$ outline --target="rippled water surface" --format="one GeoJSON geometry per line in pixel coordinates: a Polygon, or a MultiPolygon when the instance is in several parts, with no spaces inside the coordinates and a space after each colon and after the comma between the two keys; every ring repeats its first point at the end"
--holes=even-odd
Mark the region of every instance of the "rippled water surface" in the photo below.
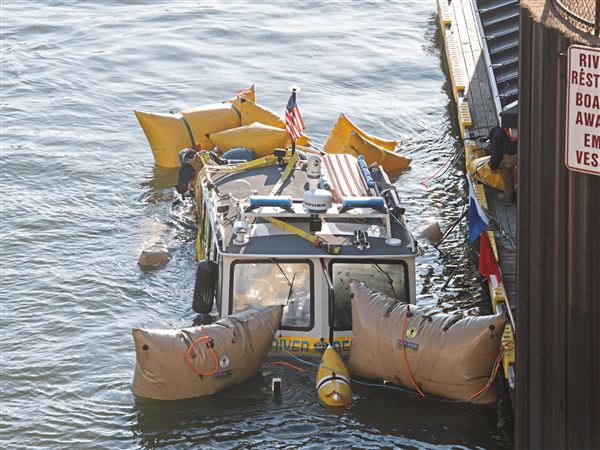
{"type": "MultiPolygon", "coordinates": [[[[142,325],[190,324],[194,268],[194,236],[181,219],[185,212],[172,210],[174,173],[155,168],[145,137],[132,112],[133,108],[163,112],[220,101],[255,82],[259,103],[282,112],[292,83],[302,86],[299,100],[309,135],[322,144],[340,111],[346,113],[369,132],[402,141],[403,151],[413,158],[413,169],[397,178],[411,226],[417,229],[437,219],[444,230],[460,216],[465,200],[462,174],[452,168],[425,189],[419,182],[433,174],[458,147],[449,116],[449,100],[435,40],[434,1],[359,2],[117,1],[12,1],[2,2],[1,295],[1,443],[3,448],[270,448],[274,447],[345,448],[505,448],[510,445],[496,428],[496,409],[418,398],[410,394],[356,386],[353,405],[340,413],[323,408],[314,393],[312,373],[290,371],[268,361],[261,376],[213,397],[180,402],[136,402],[129,390],[135,358],[130,328],[142,325]],[[144,273],[135,264],[144,242],[160,237],[166,240],[174,257],[164,270],[144,273]],[[273,373],[284,378],[283,396],[275,400],[268,389],[273,373]]],[[[478,278],[465,252],[464,223],[456,228],[438,250],[423,241],[417,269],[419,304],[443,302],[469,308],[477,304],[478,278]]]]}

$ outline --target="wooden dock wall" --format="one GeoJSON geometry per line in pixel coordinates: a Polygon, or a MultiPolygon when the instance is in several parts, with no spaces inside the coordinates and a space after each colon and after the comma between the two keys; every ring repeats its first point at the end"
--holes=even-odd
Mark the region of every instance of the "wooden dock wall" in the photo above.
{"type": "Polygon", "coordinates": [[[517,326],[518,330],[516,394],[516,448],[521,450],[582,449],[600,449],[600,176],[569,171],[564,163],[567,59],[566,52],[571,43],[582,42],[586,45],[600,46],[600,40],[578,39],[577,32],[553,16],[551,4],[545,2],[524,0],[521,4],[520,24],[519,137],[519,162],[517,286],[517,326]]]}
{"type": "MultiPolygon", "coordinates": [[[[464,140],[465,158],[468,173],[469,162],[484,155],[484,151],[478,147],[475,136],[487,136],[490,129],[498,124],[490,83],[484,61],[482,44],[478,32],[476,12],[470,0],[437,0],[439,21],[444,43],[444,49],[461,136],[464,140]]],[[[505,312],[510,318],[510,322],[505,328],[502,341],[503,357],[503,375],[511,388],[514,384],[515,343],[514,339],[515,321],[512,312],[514,308],[516,288],[516,257],[514,251],[510,250],[507,240],[500,237],[500,233],[489,230],[487,234],[502,271],[503,283],[496,287],[488,283],[489,292],[494,312],[505,312]]],[[[496,201],[496,192],[475,181],[474,190],[479,202],[486,211],[491,211],[502,225],[510,239],[516,239],[516,208],[496,201]]]]}

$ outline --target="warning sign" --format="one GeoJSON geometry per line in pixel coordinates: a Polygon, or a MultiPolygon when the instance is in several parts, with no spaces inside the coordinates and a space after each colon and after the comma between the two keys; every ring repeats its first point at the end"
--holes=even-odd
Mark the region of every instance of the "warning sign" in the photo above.
{"type": "Polygon", "coordinates": [[[572,45],[568,51],[567,109],[566,120],[566,144],[565,163],[570,170],[583,172],[600,176],[600,48],[595,48],[576,45],[572,45]]]}

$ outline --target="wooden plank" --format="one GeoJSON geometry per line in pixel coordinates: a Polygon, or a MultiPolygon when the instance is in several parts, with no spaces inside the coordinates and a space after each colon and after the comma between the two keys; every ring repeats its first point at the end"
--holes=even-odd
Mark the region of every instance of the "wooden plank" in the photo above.
{"type": "Polygon", "coordinates": [[[514,249],[508,239],[509,237],[516,246],[516,225],[517,221],[515,204],[505,204],[503,199],[499,199],[499,191],[486,186],[486,196],[490,213],[500,224],[501,229],[505,232],[508,237],[504,236],[502,232],[495,232],[498,249],[499,262],[502,272],[504,285],[511,307],[515,307],[516,303],[516,249],[514,249]]]}
{"type": "MultiPolygon", "coordinates": [[[[461,134],[464,138],[466,128],[470,135],[487,135],[489,129],[497,124],[497,119],[479,37],[475,14],[469,0],[453,0],[449,5],[447,0],[437,0],[453,91],[456,103],[461,134]],[[457,87],[457,81],[462,83],[457,87]]],[[[510,379],[510,367],[515,364],[514,338],[513,331],[515,324],[511,309],[515,308],[516,290],[516,253],[513,249],[510,240],[516,241],[516,212],[514,206],[512,211],[501,201],[497,201],[497,192],[480,184],[475,184],[474,189],[479,202],[498,219],[508,238],[499,232],[487,231],[496,258],[499,262],[504,282],[495,288],[488,282],[493,307],[495,311],[508,309],[511,320],[510,326],[505,327],[502,340],[502,345],[505,352],[503,356],[503,371],[505,378],[510,379]]],[[[468,160],[481,152],[473,140],[465,140],[465,156],[468,160]]]]}
{"type": "Polygon", "coordinates": [[[485,135],[490,128],[496,125],[497,121],[493,107],[493,100],[485,67],[474,14],[468,0],[454,0],[450,6],[454,19],[452,27],[459,55],[461,67],[463,71],[465,82],[465,94],[468,98],[473,120],[472,132],[477,135],[485,135]]]}

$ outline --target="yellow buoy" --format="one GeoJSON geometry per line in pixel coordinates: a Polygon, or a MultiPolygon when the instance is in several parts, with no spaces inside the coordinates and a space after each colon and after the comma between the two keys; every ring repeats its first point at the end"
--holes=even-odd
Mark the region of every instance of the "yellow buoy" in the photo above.
{"type": "Polygon", "coordinates": [[[323,355],[316,376],[316,386],[319,397],[327,406],[346,406],[351,402],[352,396],[349,373],[344,363],[341,358],[331,345],[329,345],[323,355]]]}

